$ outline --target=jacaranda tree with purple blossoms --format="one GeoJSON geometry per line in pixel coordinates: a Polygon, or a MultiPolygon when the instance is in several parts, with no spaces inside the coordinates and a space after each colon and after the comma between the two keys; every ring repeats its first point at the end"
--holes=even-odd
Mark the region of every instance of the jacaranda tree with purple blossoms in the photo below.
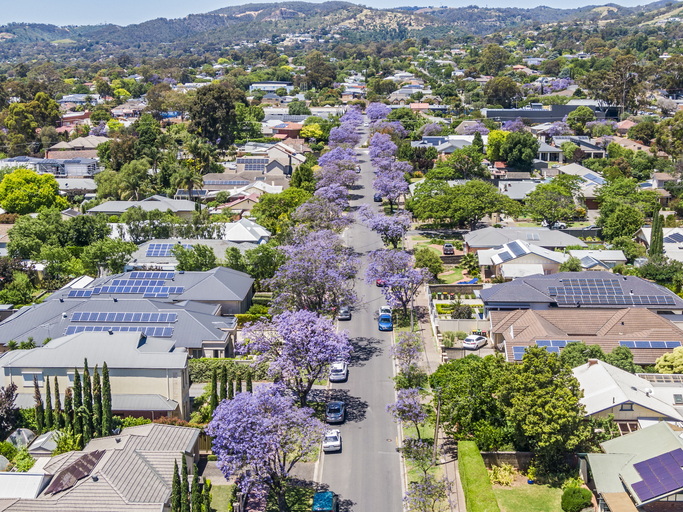
{"type": "Polygon", "coordinates": [[[472,135],[477,132],[483,135],[488,135],[489,131],[490,131],[485,125],[480,122],[482,121],[477,121],[475,124],[467,126],[465,129],[465,135],[472,135]]]}
{"type": "Polygon", "coordinates": [[[427,269],[423,268],[418,269],[414,268],[414,258],[404,251],[392,249],[371,252],[368,257],[369,263],[366,273],[366,281],[369,285],[379,280],[384,281],[385,285],[381,289],[384,296],[390,305],[402,308],[405,316],[416,292],[425,281],[433,277],[427,269]]]}
{"type": "Polygon", "coordinates": [[[270,320],[264,320],[243,329],[243,340],[237,344],[236,350],[242,354],[252,354],[256,356],[255,365],[269,363],[268,370],[269,376],[281,379],[290,390],[297,396],[302,407],[306,406],[308,395],[315,381],[321,379],[333,361],[348,361],[352,349],[346,331],[338,332],[333,322],[328,318],[311,311],[300,310],[276,315],[270,320]]]}
{"type": "Polygon", "coordinates": [[[513,132],[523,131],[525,129],[525,125],[520,117],[516,118],[517,119],[507,121],[502,125],[501,129],[502,131],[513,132]]]}
{"type": "Polygon", "coordinates": [[[320,197],[338,206],[343,209],[347,208],[349,205],[349,192],[347,188],[342,185],[336,183],[327,186],[318,188],[314,193],[314,196],[320,197]]]}
{"type": "Polygon", "coordinates": [[[390,135],[395,140],[403,139],[408,136],[409,132],[404,127],[400,121],[378,120],[380,121],[373,122],[370,126],[370,133],[381,133],[390,135]]]}
{"type": "Polygon", "coordinates": [[[420,427],[425,421],[427,417],[427,412],[425,407],[422,403],[418,388],[398,389],[396,402],[387,406],[387,410],[392,416],[396,422],[409,423],[415,427],[418,440],[421,439],[420,431],[420,427]]]}
{"type": "MultiPolygon", "coordinates": [[[[380,165],[378,168],[377,176],[373,183],[373,187],[381,196],[389,201],[390,207],[390,211],[393,213],[395,205],[400,197],[408,193],[409,189],[409,185],[404,175],[413,171],[413,167],[409,162],[401,161],[396,161],[391,163],[390,167],[386,170],[380,165]]],[[[381,159],[376,162],[384,161],[387,159],[381,159]]]]}
{"type": "Polygon", "coordinates": [[[223,400],[213,414],[213,419],[204,430],[213,438],[212,448],[218,459],[217,466],[227,479],[234,479],[245,497],[254,491],[265,493],[269,492],[276,496],[279,512],[289,511],[285,496],[288,479],[295,465],[317,447],[326,427],[314,417],[312,409],[296,407],[292,397],[287,395],[282,386],[269,384],[256,387],[253,393],[239,393],[231,400],[223,400]]]}
{"type": "Polygon", "coordinates": [[[286,260],[266,284],[273,292],[274,296],[270,311],[277,313],[289,310],[307,310],[320,313],[331,313],[343,306],[347,306],[356,302],[356,296],[353,290],[353,280],[358,270],[358,260],[351,251],[334,232],[327,230],[311,232],[299,230],[293,234],[292,242],[279,248],[285,254],[286,260]]]}
{"type": "Polygon", "coordinates": [[[316,186],[318,189],[334,185],[339,185],[348,189],[358,181],[359,177],[355,171],[358,162],[355,151],[350,148],[336,147],[327,153],[321,156],[318,160],[319,169],[315,172],[317,180],[316,186]]]}
{"type": "Polygon", "coordinates": [[[352,147],[356,145],[360,142],[360,134],[356,131],[356,127],[350,123],[345,123],[338,127],[332,128],[328,139],[330,147],[352,147]]]}
{"type": "Polygon", "coordinates": [[[337,232],[341,232],[353,222],[353,218],[349,215],[344,214],[343,208],[336,203],[329,201],[323,197],[319,196],[314,196],[299,206],[292,216],[294,220],[301,224],[305,224],[311,231],[328,230],[337,232]]]}
{"type": "Polygon", "coordinates": [[[358,212],[359,219],[368,227],[379,234],[385,244],[397,249],[405,234],[410,229],[411,223],[411,215],[405,211],[397,213],[394,215],[388,216],[382,213],[376,213],[370,205],[366,204],[359,207],[358,212]]]}
{"type": "Polygon", "coordinates": [[[428,474],[427,476],[416,481],[409,482],[404,501],[407,512],[444,512],[448,510],[452,510],[448,502],[448,496],[452,487],[452,483],[445,476],[438,480],[433,474],[428,474]]]}
{"type": "Polygon", "coordinates": [[[351,125],[355,127],[359,126],[363,121],[363,116],[361,111],[359,107],[354,105],[350,107],[344,115],[340,119],[342,125],[347,124],[351,125]]]}
{"type": "Polygon", "coordinates": [[[384,119],[388,116],[391,110],[388,106],[383,103],[376,102],[370,104],[366,109],[366,114],[370,121],[372,122],[384,119]]]}
{"type": "Polygon", "coordinates": [[[369,155],[372,161],[374,159],[392,157],[396,154],[397,148],[396,144],[394,143],[389,135],[381,133],[376,133],[369,139],[369,155]]]}

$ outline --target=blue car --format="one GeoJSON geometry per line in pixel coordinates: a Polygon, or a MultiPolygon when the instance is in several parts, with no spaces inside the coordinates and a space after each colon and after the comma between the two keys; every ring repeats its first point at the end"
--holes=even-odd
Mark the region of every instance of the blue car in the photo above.
{"type": "Polygon", "coordinates": [[[374,199],[373,197],[374,202],[382,202],[383,200],[381,194],[377,193],[375,194],[374,195],[374,199]]]}
{"type": "Polygon", "coordinates": [[[392,331],[393,329],[393,325],[391,315],[387,314],[380,314],[378,322],[378,326],[380,331],[392,331]]]}

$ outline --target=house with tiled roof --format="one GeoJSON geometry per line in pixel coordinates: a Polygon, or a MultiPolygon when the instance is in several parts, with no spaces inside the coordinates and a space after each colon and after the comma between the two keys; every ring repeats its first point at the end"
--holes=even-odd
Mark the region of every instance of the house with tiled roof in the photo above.
{"type": "Polygon", "coordinates": [[[490,312],[491,328],[491,337],[494,347],[503,351],[508,361],[521,361],[525,349],[530,346],[546,346],[551,351],[559,353],[570,341],[582,341],[588,345],[598,344],[606,354],[620,346],[628,347],[633,353],[635,363],[641,365],[653,365],[657,358],[681,345],[683,341],[683,331],[665,317],[667,315],[659,315],[645,308],[625,308],[619,309],[592,309],[586,308],[564,309],[557,308],[544,310],[522,309],[511,311],[494,311],[490,312]]]}
{"type": "Polygon", "coordinates": [[[522,240],[516,240],[503,245],[499,248],[478,251],[477,254],[482,275],[486,278],[497,277],[502,277],[508,280],[538,274],[542,275],[555,273],[559,272],[559,266],[570,257],[563,253],[549,250],[522,240]]]}

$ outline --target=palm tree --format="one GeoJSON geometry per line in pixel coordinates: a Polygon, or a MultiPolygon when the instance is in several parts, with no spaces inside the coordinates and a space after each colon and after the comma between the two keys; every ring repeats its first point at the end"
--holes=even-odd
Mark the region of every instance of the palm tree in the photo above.
{"type": "Polygon", "coordinates": [[[173,181],[174,188],[188,190],[188,196],[191,201],[192,199],[192,190],[196,188],[201,188],[203,185],[203,177],[195,171],[186,167],[182,167],[175,175],[173,181]]]}
{"type": "Polygon", "coordinates": [[[186,143],[186,148],[193,158],[193,165],[195,170],[205,174],[209,172],[211,163],[216,157],[216,148],[206,140],[196,137],[194,137],[186,143]]]}

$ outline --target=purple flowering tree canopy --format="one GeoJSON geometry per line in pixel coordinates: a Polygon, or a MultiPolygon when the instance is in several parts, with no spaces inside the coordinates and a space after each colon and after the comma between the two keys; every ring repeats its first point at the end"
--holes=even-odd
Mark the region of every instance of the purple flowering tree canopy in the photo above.
{"type": "Polygon", "coordinates": [[[320,167],[316,172],[317,181],[316,185],[318,189],[335,185],[342,186],[348,189],[358,181],[359,177],[355,171],[355,169],[359,164],[354,150],[350,148],[336,147],[322,156],[317,160],[320,167]]]}
{"type": "Polygon", "coordinates": [[[354,105],[355,106],[350,107],[346,113],[340,118],[342,125],[349,124],[355,127],[360,126],[363,122],[363,116],[361,111],[359,107],[354,105]]]}
{"type": "Polygon", "coordinates": [[[294,466],[318,447],[325,430],[324,424],[313,416],[313,409],[296,407],[293,397],[286,395],[282,386],[269,384],[256,386],[253,393],[239,393],[231,400],[223,400],[213,414],[213,418],[204,430],[212,437],[212,448],[218,459],[217,466],[226,479],[235,479],[240,490],[246,495],[255,491],[264,496],[271,490],[278,498],[279,510],[287,510],[285,495],[287,481],[294,466]]]}
{"type": "Polygon", "coordinates": [[[398,139],[402,139],[408,136],[409,133],[404,127],[400,121],[379,120],[372,123],[370,127],[370,133],[380,133],[387,134],[398,139]]]}
{"type": "Polygon", "coordinates": [[[564,120],[560,121],[553,122],[550,128],[546,132],[548,136],[552,137],[566,135],[571,135],[574,133],[573,131],[564,120]]]}
{"type": "Polygon", "coordinates": [[[418,480],[409,482],[404,499],[404,504],[408,512],[435,512],[450,509],[448,502],[448,497],[451,491],[452,484],[445,475],[442,479],[437,480],[434,475],[428,474],[427,476],[418,480]]]}
{"type": "Polygon", "coordinates": [[[472,135],[477,132],[483,135],[488,135],[490,130],[483,124],[478,119],[476,124],[467,126],[465,129],[465,135],[472,135]]]}
{"type": "Polygon", "coordinates": [[[384,296],[391,306],[403,308],[404,314],[407,314],[408,308],[414,295],[425,281],[433,277],[426,268],[414,269],[414,257],[404,251],[388,249],[371,252],[368,257],[369,263],[366,273],[366,281],[369,285],[379,280],[384,281],[385,285],[381,289],[384,296]]]}
{"type": "Polygon", "coordinates": [[[319,188],[315,191],[314,196],[321,197],[343,209],[347,208],[349,206],[348,199],[349,193],[347,188],[342,185],[334,183],[334,184],[319,188]]]}
{"type": "Polygon", "coordinates": [[[386,118],[392,110],[388,106],[383,103],[378,102],[374,102],[369,105],[366,109],[366,114],[370,121],[373,122],[386,118]]]}
{"type": "Polygon", "coordinates": [[[510,132],[517,132],[524,131],[525,127],[520,117],[516,118],[517,119],[506,121],[502,126],[500,130],[510,132]]]}
{"type": "Polygon", "coordinates": [[[369,139],[369,156],[374,161],[375,159],[392,157],[396,154],[397,148],[396,144],[394,143],[389,135],[381,133],[376,133],[369,139]]]}
{"type": "Polygon", "coordinates": [[[391,356],[397,361],[399,368],[402,372],[409,372],[418,364],[421,359],[421,348],[422,344],[418,333],[403,331],[398,334],[395,344],[391,348],[391,356]]]}
{"type": "Polygon", "coordinates": [[[352,147],[356,145],[360,142],[360,134],[356,131],[356,127],[350,123],[345,123],[340,126],[332,128],[328,139],[330,147],[352,147]]]}
{"type": "Polygon", "coordinates": [[[311,311],[300,310],[293,312],[286,312],[275,316],[270,320],[264,320],[243,329],[243,341],[239,342],[236,348],[239,353],[256,355],[255,364],[269,363],[268,372],[271,377],[280,377],[298,398],[302,407],[306,406],[308,395],[315,381],[323,377],[330,364],[336,361],[348,361],[352,350],[346,331],[338,332],[333,322],[328,318],[311,311]]]}
{"type": "Polygon", "coordinates": [[[427,417],[427,413],[425,407],[422,403],[418,388],[398,389],[396,402],[387,406],[387,410],[393,417],[395,422],[410,423],[416,428],[418,439],[421,439],[419,427],[423,424],[427,417]]]}
{"type": "Polygon", "coordinates": [[[89,133],[90,136],[95,136],[106,137],[107,135],[107,125],[105,121],[100,121],[97,126],[93,126],[91,129],[89,133]]]}
{"type": "MultiPolygon", "coordinates": [[[[391,171],[385,172],[378,172],[376,179],[373,182],[373,187],[381,196],[389,201],[391,213],[394,209],[394,205],[402,195],[408,194],[409,189],[409,185],[405,178],[404,173],[392,165],[391,171]]],[[[403,164],[411,165],[406,162],[399,162],[403,164]]]]}
{"type": "Polygon", "coordinates": [[[430,123],[423,126],[420,133],[424,136],[433,136],[440,135],[444,129],[444,125],[440,123],[430,123]]]}
{"type": "Polygon", "coordinates": [[[353,223],[353,218],[349,215],[345,215],[343,209],[339,204],[329,201],[323,197],[319,196],[314,196],[299,206],[292,215],[295,221],[307,225],[312,231],[327,230],[340,232],[353,223]]]}
{"type": "Polygon", "coordinates": [[[352,252],[333,231],[295,232],[293,242],[279,248],[285,254],[286,260],[266,284],[275,294],[270,310],[277,313],[289,310],[306,310],[322,313],[331,313],[338,310],[340,306],[349,306],[356,302],[356,296],[353,290],[353,279],[357,273],[359,261],[352,252]]]}
{"type": "Polygon", "coordinates": [[[407,212],[403,211],[390,216],[380,213],[376,213],[370,205],[364,203],[358,210],[359,217],[362,222],[371,229],[379,234],[386,245],[391,245],[394,249],[398,248],[401,241],[406,232],[410,229],[411,223],[411,215],[407,212]]]}

